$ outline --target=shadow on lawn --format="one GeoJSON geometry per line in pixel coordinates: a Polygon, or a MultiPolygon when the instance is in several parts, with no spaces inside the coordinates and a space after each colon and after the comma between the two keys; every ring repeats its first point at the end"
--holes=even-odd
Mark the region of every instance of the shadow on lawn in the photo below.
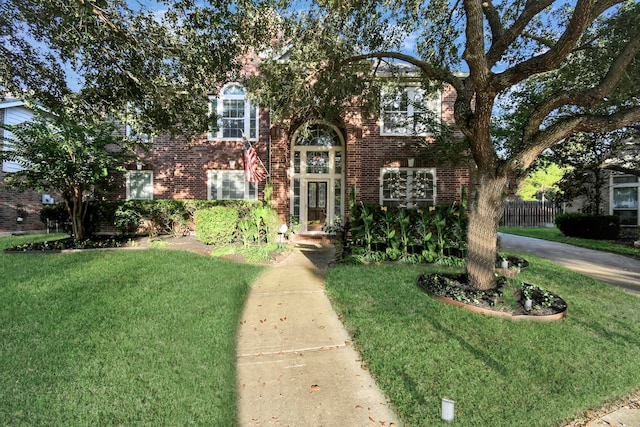
{"type": "Polygon", "coordinates": [[[489,353],[477,348],[470,344],[466,340],[451,329],[443,325],[435,319],[431,318],[429,321],[436,329],[446,334],[446,336],[454,339],[464,348],[481,362],[485,364],[503,376],[509,375],[509,373],[501,362],[497,360],[489,353]]]}
{"type": "MultiPolygon", "coordinates": [[[[631,331],[627,334],[622,334],[618,332],[614,332],[608,329],[607,326],[600,322],[597,322],[592,319],[588,322],[578,319],[574,316],[571,320],[586,330],[590,331],[606,340],[619,341],[620,343],[629,344],[640,347],[640,336],[637,332],[631,331]]],[[[617,324],[621,328],[627,328],[629,324],[620,321],[614,318],[607,318],[608,322],[617,324]]]]}

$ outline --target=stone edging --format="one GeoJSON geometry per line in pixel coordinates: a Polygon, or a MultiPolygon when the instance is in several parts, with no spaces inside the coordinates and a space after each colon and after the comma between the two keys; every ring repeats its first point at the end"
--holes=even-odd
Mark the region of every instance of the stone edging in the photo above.
{"type": "Polygon", "coordinates": [[[551,315],[515,315],[510,313],[491,310],[454,300],[428,292],[434,299],[448,304],[466,309],[473,312],[494,316],[508,318],[514,320],[539,321],[543,322],[560,320],[565,317],[567,310],[551,315]]]}

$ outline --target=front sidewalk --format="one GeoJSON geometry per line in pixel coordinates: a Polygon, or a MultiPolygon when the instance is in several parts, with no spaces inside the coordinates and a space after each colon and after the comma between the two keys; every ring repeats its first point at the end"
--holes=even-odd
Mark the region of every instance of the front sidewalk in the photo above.
{"type": "Polygon", "coordinates": [[[238,402],[239,426],[271,425],[296,426],[370,426],[374,423],[383,426],[399,425],[397,418],[351,344],[351,339],[333,310],[324,290],[324,273],[334,254],[333,245],[309,244],[297,245],[295,250],[281,262],[265,271],[252,286],[240,323],[237,342],[238,402]]]}

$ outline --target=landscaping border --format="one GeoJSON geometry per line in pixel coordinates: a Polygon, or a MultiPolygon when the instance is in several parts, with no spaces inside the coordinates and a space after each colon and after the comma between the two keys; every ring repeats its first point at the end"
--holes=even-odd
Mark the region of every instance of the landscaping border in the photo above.
{"type": "Polygon", "coordinates": [[[466,309],[473,312],[494,316],[508,318],[513,320],[539,321],[544,322],[560,320],[566,316],[567,309],[555,314],[547,315],[525,315],[513,314],[506,312],[491,310],[447,298],[427,291],[430,296],[437,300],[448,304],[466,309]]]}

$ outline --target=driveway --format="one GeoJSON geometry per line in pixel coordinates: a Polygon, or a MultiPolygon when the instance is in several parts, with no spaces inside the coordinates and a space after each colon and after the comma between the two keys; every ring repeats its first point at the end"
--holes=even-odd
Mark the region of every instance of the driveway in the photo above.
{"type": "Polygon", "coordinates": [[[640,260],[625,256],[578,247],[571,245],[532,238],[502,233],[498,233],[501,248],[514,250],[519,252],[532,254],[555,262],[560,265],[575,271],[592,277],[606,283],[623,288],[631,292],[640,294],[640,260]]]}

